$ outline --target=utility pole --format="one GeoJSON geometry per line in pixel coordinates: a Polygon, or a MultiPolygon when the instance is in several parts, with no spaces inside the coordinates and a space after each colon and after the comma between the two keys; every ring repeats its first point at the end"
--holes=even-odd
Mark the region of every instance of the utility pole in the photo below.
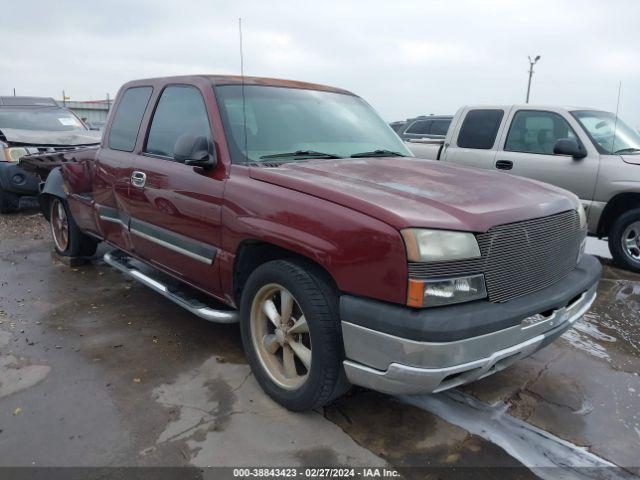
{"type": "Polygon", "coordinates": [[[62,96],[63,106],[66,106],[66,97],[65,92],[66,91],[62,90],[62,96]]]}
{"type": "Polygon", "coordinates": [[[110,98],[109,93],[106,93],[107,110],[108,112],[110,109],[110,98]]]}
{"type": "Polygon", "coordinates": [[[16,94],[16,90],[14,86],[13,91],[13,95],[15,98],[16,94]]]}
{"type": "Polygon", "coordinates": [[[527,90],[526,99],[526,103],[529,104],[532,76],[534,72],[533,70],[533,66],[541,59],[541,55],[538,55],[532,60],[530,56],[528,56],[528,58],[530,65],[527,90]]]}

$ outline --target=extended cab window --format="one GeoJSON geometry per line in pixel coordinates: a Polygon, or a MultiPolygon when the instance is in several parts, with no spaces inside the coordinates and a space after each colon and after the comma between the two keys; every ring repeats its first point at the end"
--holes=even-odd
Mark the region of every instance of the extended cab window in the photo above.
{"type": "Polygon", "coordinates": [[[505,111],[498,109],[478,109],[476,110],[470,110],[467,114],[461,127],[457,142],[457,146],[462,148],[479,149],[492,149],[505,111]]]}
{"type": "Polygon", "coordinates": [[[116,111],[115,116],[110,129],[108,141],[109,148],[129,152],[133,151],[143,115],[152,92],[152,87],[133,87],[126,90],[122,96],[116,111]]]}
{"type": "Polygon", "coordinates": [[[432,120],[420,120],[413,123],[404,133],[411,134],[429,134],[431,131],[431,126],[432,120]]]}
{"type": "Polygon", "coordinates": [[[541,111],[521,110],[516,113],[513,119],[505,144],[504,150],[509,151],[540,154],[553,154],[554,144],[560,139],[569,138],[578,141],[574,132],[566,120],[556,113],[547,111],[541,111]]]}
{"type": "Polygon", "coordinates": [[[198,136],[204,136],[211,141],[212,135],[206,109],[203,98],[199,90],[194,87],[185,85],[175,85],[165,88],[157,105],[150,128],[145,152],[150,154],[173,158],[175,144],[179,137],[185,134],[192,134],[198,136]]]}

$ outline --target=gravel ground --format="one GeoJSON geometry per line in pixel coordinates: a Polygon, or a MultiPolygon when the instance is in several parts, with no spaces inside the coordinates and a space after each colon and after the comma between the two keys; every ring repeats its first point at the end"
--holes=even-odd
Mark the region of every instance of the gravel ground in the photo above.
{"type": "Polygon", "coordinates": [[[0,232],[2,236],[0,241],[12,239],[37,240],[49,239],[49,229],[48,224],[39,212],[31,212],[17,215],[0,215],[0,232]]]}

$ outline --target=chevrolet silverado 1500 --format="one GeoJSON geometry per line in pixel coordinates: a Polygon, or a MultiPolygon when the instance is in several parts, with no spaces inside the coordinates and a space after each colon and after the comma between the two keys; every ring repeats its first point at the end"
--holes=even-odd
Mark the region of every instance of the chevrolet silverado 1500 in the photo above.
{"type": "Polygon", "coordinates": [[[562,189],[521,178],[413,158],[400,139],[363,100],[347,91],[313,84],[272,79],[223,76],[189,76],[132,81],[121,88],[100,147],[61,154],[40,195],[59,255],[92,255],[101,241],[113,248],[103,258],[109,264],[205,319],[217,322],[240,322],[243,344],[256,379],[270,396],[293,411],[324,405],[355,384],[390,393],[437,392],[493,374],[556,339],[587,311],[594,299],[601,268],[597,259],[583,253],[587,222],[578,198],[562,189]]]}
{"type": "Polygon", "coordinates": [[[589,233],[600,238],[608,238],[611,254],[619,265],[633,271],[640,272],[640,166],[640,133],[627,125],[612,113],[585,108],[552,106],[514,105],[504,106],[463,107],[458,111],[444,141],[409,139],[408,147],[419,157],[502,171],[550,183],[571,191],[579,197],[587,212],[589,233]]]}

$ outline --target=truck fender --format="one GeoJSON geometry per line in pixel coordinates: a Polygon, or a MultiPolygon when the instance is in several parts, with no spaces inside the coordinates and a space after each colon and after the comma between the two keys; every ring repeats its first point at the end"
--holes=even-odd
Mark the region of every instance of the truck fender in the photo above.
{"type": "Polygon", "coordinates": [[[64,187],[64,180],[61,172],[61,168],[57,167],[51,171],[47,177],[46,181],[38,199],[42,212],[46,219],[49,220],[49,205],[51,198],[56,197],[63,199],[67,199],[67,194],[64,187]]]}
{"type": "Polygon", "coordinates": [[[598,222],[597,234],[599,238],[606,237],[610,228],[618,217],[628,211],[636,208],[640,208],[640,183],[634,182],[614,182],[617,183],[624,183],[624,187],[629,190],[615,195],[606,203],[600,215],[598,222]]]}

